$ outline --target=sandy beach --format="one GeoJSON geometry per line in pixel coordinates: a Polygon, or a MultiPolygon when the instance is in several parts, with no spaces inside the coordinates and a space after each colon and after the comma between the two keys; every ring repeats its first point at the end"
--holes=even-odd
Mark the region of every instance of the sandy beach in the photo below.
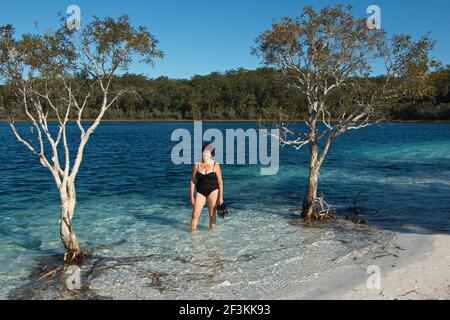
{"type": "Polygon", "coordinates": [[[438,234],[431,235],[415,234],[397,234],[384,253],[372,253],[371,256],[355,257],[354,264],[331,273],[325,277],[312,281],[301,287],[293,287],[283,292],[279,292],[268,298],[275,299],[287,299],[294,300],[298,299],[315,300],[325,299],[340,300],[443,300],[450,299],[450,236],[438,234]],[[368,266],[378,266],[380,271],[380,288],[368,289],[367,280],[372,275],[367,273],[368,266]]]}

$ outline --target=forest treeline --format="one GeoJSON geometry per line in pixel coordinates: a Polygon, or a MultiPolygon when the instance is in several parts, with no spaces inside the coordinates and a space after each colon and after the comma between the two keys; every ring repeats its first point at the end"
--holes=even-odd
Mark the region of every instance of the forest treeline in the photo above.
{"type": "MultiPolygon", "coordinates": [[[[185,120],[197,119],[210,120],[231,120],[272,119],[277,116],[280,109],[292,119],[304,119],[306,112],[306,104],[305,97],[294,89],[288,88],[280,81],[276,70],[268,68],[260,68],[256,70],[235,69],[222,73],[216,72],[203,76],[197,75],[189,79],[172,79],[165,77],[150,79],[142,75],[126,74],[115,79],[115,86],[133,88],[133,93],[127,94],[113,107],[108,112],[105,119],[162,119],[185,120]]],[[[386,112],[387,116],[393,120],[450,120],[450,95],[449,91],[450,77],[450,65],[446,68],[434,73],[432,79],[433,94],[414,102],[406,101],[396,106],[388,106],[386,112]]],[[[5,118],[14,111],[15,118],[25,118],[24,110],[17,108],[13,108],[13,96],[6,86],[0,86],[0,97],[1,117],[5,118]]],[[[101,102],[100,93],[91,100],[90,105],[85,109],[84,118],[93,118],[101,102]]]]}

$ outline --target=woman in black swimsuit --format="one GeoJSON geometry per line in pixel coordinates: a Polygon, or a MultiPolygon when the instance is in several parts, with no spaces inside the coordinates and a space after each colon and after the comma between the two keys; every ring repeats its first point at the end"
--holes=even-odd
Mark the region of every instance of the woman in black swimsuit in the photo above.
{"type": "Polygon", "coordinates": [[[193,211],[191,225],[191,232],[196,230],[200,214],[207,201],[208,205],[208,209],[210,218],[210,230],[214,230],[216,227],[216,211],[217,201],[221,206],[223,203],[223,186],[221,169],[218,163],[210,158],[214,155],[214,149],[209,145],[204,144],[202,147],[203,162],[194,164],[191,180],[190,191],[191,203],[193,207],[193,211]],[[194,197],[194,189],[196,189],[197,193],[196,197],[194,197]]]}

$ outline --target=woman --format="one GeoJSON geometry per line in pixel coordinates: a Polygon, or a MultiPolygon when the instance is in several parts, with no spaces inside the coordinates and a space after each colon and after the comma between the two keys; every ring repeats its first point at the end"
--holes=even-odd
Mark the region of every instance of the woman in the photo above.
{"type": "Polygon", "coordinates": [[[204,144],[202,147],[202,163],[195,163],[194,165],[191,179],[190,190],[191,203],[193,207],[193,211],[190,229],[192,233],[196,230],[199,218],[202,210],[205,204],[208,203],[208,208],[210,219],[210,230],[214,230],[216,227],[216,211],[217,201],[221,206],[223,203],[223,186],[221,169],[218,163],[211,159],[215,154],[214,150],[210,145],[204,144]],[[194,197],[194,188],[197,192],[196,197],[194,197]]]}

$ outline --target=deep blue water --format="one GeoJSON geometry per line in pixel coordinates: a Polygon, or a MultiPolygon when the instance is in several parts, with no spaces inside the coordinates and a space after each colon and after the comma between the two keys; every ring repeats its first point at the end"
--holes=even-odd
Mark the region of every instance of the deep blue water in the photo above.
{"type": "MultiPolygon", "coordinates": [[[[201,215],[198,244],[193,244],[191,235],[187,233],[191,211],[189,204],[189,182],[192,165],[173,165],[170,155],[175,142],[170,141],[171,132],[178,128],[194,129],[191,123],[103,123],[95,132],[88,144],[77,181],[78,203],[75,216],[75,229],[84,248],[125,240],[124,244],[116,248],[100,251],[105,255],[140,255],[150,253],[172,254],[182,257],[209,261],[219,256],[230,261],[229,274],[220,274],[220,281],[242,286],[243,278],[249,291],[252,284],[264,291],[273,284],[270,279],[262,283],[253,263],[267,275],[274,274],[276,269],[281,267],[279,261],[286,261],[286,268],[297,268],[301,260],[305,278],[327,267],[333,256],[345,256],[352,248],[341,248],[335,240],[340,234],[330,229],[324,232],[307,231],[289,224],[300,207],[306,184],[308,156],[306,148],[297,151],[289,147],[280,149],[281,166],[277,176],[261,176],[258,165],[222,165],[225,188],[225,201],[229,204],[230,216],[219,222],[217,234],[212,236],[207,232],[208,220],[206,212],[201,215]],[[284,254],[265,256],[265,265],[254,262],[238,262],[240,256],[259,255],[277,245],[285,246],[292,245],[284,254]],[[308,241],[312,243],[323,241],[331,243],[328,251],[309,251],[308,241]],[[298,261],[292,261],[292,255],[298,254],[298,261]]],[[[395,124],[371,127],[342,135],[332,146],[321,171],[318,191],[344,216],[359,192],[357,203],[370,225],[388,231],[450,233],[450,124],[395,124]]],[[[16,142],[6,123],[0,123],[0,275],[1,297],[6,297],[9,291],[25,283],[29,271],[39,257],[62,252],[58,230],[58,194],[50,174],[25,147],[16,142]]],[[[100,291],[108,286],[109,281],[121,284],[139,283],[135,273],[128,270],[117,276],[105,274],[101,284],[91,284],[100,291]]],[[[211,128],[258,128],[256,123],[203,123],[204,129],[211,128]]],[[[155,268],[184,274],[174,259],[155,263],[155,268]]],[[[210,285],[201,284],[187,289],[207,297],[218,297],[210,285]]],[[[136,293],[136,297],[181,297],[179,293],[145,292],[136,293]]],[[[79,136],[73,125],[70,143],[76,143],[79,136]]],[[[25,133],[30,126],[21,122],[19,126],[25,133]]],[[[183,286],[183,278],[177,278],[176,285],[183,286]]],[[[358,237],[358,234],[348,233],[347,237],[358,237]]],[[[129,297],[124,292],[116,297],[129,297]]]]}

